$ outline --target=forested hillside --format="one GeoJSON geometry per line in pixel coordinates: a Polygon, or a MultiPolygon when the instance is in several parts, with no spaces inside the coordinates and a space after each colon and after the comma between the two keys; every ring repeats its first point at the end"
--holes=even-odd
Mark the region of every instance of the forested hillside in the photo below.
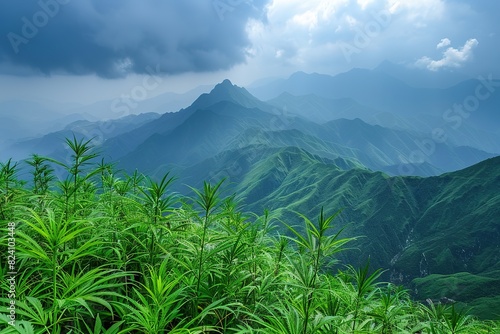
{"type": "Polygon", "coordinates": [[[19,165],[10,161],[1,164],[1,252],[2,284],[1,301],[10,308],[1,312],[2,333],[204,333],[208,332],[241,333],[491,333],[500,328],[498,323],[477,320],[467,313],[466,305],[428,300],[421,303],[411,300],[409,291],[380,279],[383,271],[366,263],[360,266],[338,263],[339,258],[357,237],[346,237],[345,231],[339,229],[339,212],[334,204],[321,208],[313,214],[294,213],[294,217],[284,221],[273,219],[275,213],[266,211],[261,215],[246,213],[233,196],[221,197],[224,180],[212,184],[205,182],[200,189],[193,188],[191,197],[179,196],[170,191],[176,180],[168,173],[158,180],[136,173],[129,175],[120,172],[100,158],[86,142],[75,138],[66,140],[73,158],[66,163],[34,155],[28,162],[32,178],[28,183],[20,182],[19,165]],[[53,168],[63,168],[67,178],[55,179],[53,168]],[[16,326],[7,326],[14,317],[16,326]]]}

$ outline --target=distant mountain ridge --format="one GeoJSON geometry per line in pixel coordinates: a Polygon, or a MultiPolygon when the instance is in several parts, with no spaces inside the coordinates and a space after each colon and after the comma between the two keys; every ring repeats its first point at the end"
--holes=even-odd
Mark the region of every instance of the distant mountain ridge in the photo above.
{"type": "Polygon", "coordinates": [[[404,82],[410,86],[417,87],[438,88],[442,89],[452,87],[460,82],[472,79],[470,76],[456,71],[444,70],[439,72],[435,71],[423,70],[412,65],[404,65],[396,64],[388,60],[384,60],[376,67],[373,70],[391,75],[397,79],[404,82]]]}
{"type": "Polygon", "coordinates": [[[64,155],[64,142],[65,138],[70,138],[74,135],[80,138],[85,138],[93,141],[94,145],[101,145],[109,139],[121,135],[119,134],[127,133],[140,126],[155,120],[161,116],[155,113],[148,113],[137,115],[129,115],[116,120],[98,121],[79,120],[72,122],[59,131],[52,132],[41,137],[23,140],[14,143],[8,147],[8,151],[12,152],[11,157],[17,160],[26,158],[31,154],[35,152],[38,154],[59,158],[64,155]]]}
{"type": "MultiPolygon", "coordinates": [[[[121,161],[123,166],[128,170],[138,169],[148,171],[160,171],[159,166],[166,170],[172,166],[190,166],[226,150],[234,148],[234,140],[238,140],[240,147],[253,142],[252,138],[243,139],[242,134],[253,128],[276,134],[280,131],[295,130],[281,133],[278,141],[267,140],[267,145],[280,147],[294,145],[305,148],[310,147],[316,154],[332,159],[339,157],[348,159],[374,170],[379,170],[394,174],[409,173],[415,175],[434,175],[444,172],[464,168],[494,155],[472,148],[464,150],[447,143],[435,143],[435,152],[426,157],[424,161],[412,161],[412,152],[420,150],[420,143],[424,143],[426,138],[416,133],[370,125],[358,119],[347,120],[337,119],[321,124],[316,123],[302,115],[279,109],[274,105],[260,101],[243,88],[234,86],[228,79],[219,84],[209,94],[203,94],[190,106],[175,113],[166,113],[156,120],[109,140],[104,144],[103,149],[108,154],[121,161]],[[408,164],[412,168],[403,168],[408,164]]],[[[350,100],[336,101],[350,106],[358,104],[350,100]]]]}
{"type": "MultiPolygon", "coordinates": [[[[500,107],[500,81],[486,75],[457,82],[463,76],[457,75],[451,80],[452,75],[425,74],[422,70],[411,70],[401,66],[382,64],[373,70],[363,69],[355,69],[333,76],[315,73],[296,72],[286,79],[279,79],[250,87],[250,92],[262,100],[267,100],[277,107],[284,106],[289,102],[278,97],[285,93],[300,97],[309,96],[308,110],[314,110],[309,114],[314,114],[315,104],[319,105],[319,109],[329,109],[333,99],[350,99],[377,112],[370,114],[363,110],[353,110],[353,114],[345,118],[359,117],[371,124],[377,124],[389,127],[396,126],[400,128],[416,130],[431,133],[436,128],[445,128],[454,142],[460,145],[473,145],[486,151],[500,153],[500,116],[497,111],[500,107]],[[444,88],[411,86],[401,79],[411,77],[408,73],[419,73],[422,78],[441,78],[454,85],[444,88]],[[310,96],[318,96],[315,100],[310,96]],[[330,98],[330,103],[324,100],[330,98]],[[474,133],[472,139],[469,133],[474,133]]],[[[308,113],[303,110],[302,115],[308,113]]],[[[427,81],[422,79],[422,84],[427,81]]]]}
{"type": "MultiPolygon", "coordinates": [[[[226,150],[232,149],[236,139],[240,148],[256,140],[243,137],[253,128],[260,130],[259,137],[266,145],[274,147],[297,146],[329,159],[343,158],[373,170],[383,171],[392,175],[405,174],[427,176],[460,169],[496,155],[472,147],[458,146],[450,142],[435,142],[417,131],[411,131],[369,124],[355,117],[356,112],[362,116],[367,116],[378,111],[362,105],[350,98],[333,99],[319,98],[315,95],[295,96],[285,93],[278,98],[267,103],[256,98],[244,88],[233,85],[228,79],[213,87],[211,92],[200,95],[190,106],[175,113],[165,113],[159,117],[116,120],[112,122],[76,122],[53,138],[68,136],[72,131],[98,142],[104,155],[119,161],[122,167],[130,171],[137,169],[147,172],[166,170],[174,166],[190,166],[226,150]],[[349,119],[338,118],[344,114],[349,114],[349,119]],[[280,135],[273,139],[266,134],[280,135]]],[[[27,152],[40,140],[33,140],[12,146],[16,151],[27,152]]],[[[314,80],[334,80],[329,76],[299,73],[294,76],[314,80]]],[[[55,145],[54,141],[44,138],[44,149],[55,145]]],[[[366,70],[352,70],[362,76],[366,75],[366,70]]]]}

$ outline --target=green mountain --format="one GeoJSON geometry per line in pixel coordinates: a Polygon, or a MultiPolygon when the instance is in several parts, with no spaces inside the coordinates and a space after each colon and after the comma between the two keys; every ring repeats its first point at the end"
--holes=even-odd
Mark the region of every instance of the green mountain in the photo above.
{"type": "MultiPolygon", "coordinates": [[[[131,131],[106,141],[102,149],[115,159],[119,159],[122,167],[129,171],[136,169],[147,172],[162,173],[176,166],[184,168],[200,162],[224,151],[240,148],[259,143],[271,147],[297,147],[324,158],[333,159],[341,158],[373,170],[383,171],[392,175],[406,174],[427,176],[463,168],[495,155],[472,148],[461,148],[448,143],[433,143],[429,153],[428,139],[421,134],[402,130],[391,129],[365,123],[359,119],[337,119],[320,124],[297,113],[279,109],[254,97],[243,88],[232,85],[228,79],[219,84],[208,94],[201,95],[191,106],[176,113],[167,113],[158,119],[138,127],[131,131]]],[[[355,102],[349,100],[333,101],[332,107],[358,106],[355,102]]],[[[290,101],[298,102],[297,98],[290,101]]]]}
{"type": "Polygon", "coordinates": [[[168,133],[152,135],[133,151],[122,158],[122,166],[128,170],[138,169],[151,172],[151,167],[156,168],[169,164],[180,165],[191,165],[214,155],[229,144],[231,140],[248,127],[260,127],[264,124],[268,124],[273,116],[254,108],[250,109],[226,100],[215,104],[206,109],[196,111],[183,123],[168,133]]]}
{"type": "MultiPolygon", "coordinates": [[[[203,110],[216,104],[223,101],[231,102],[236,105],[251,108],[259,107],[264,109],[271,108],[254,97],[243,88],[234,85],[228,80],[226,80],[215,86],[209,94],[205,93],[201,95],[188,107],[177,112],[169,112],[165,113],[158,119],[143,125],[129,132],[110,139],[103,145],[102,150],[108,155],[116,159],[120,159],[127,155],[134,157],[140,156],[140,154],[131,152],[145,149],[149,145],[143,145],[139,148],[140,145],[147,141],[153,145],[162,145],[157,143],[162,140],[162,136],[166,136],[184,123],[192,115],[199,110],[203,110]]],[[[156,151],[153,148],[152,152],[156,151]]],[[[127,158],[122,159],[127,161],[127,158]]]]}
{"type": "MultiPolygon", "coordinates": [[[[301,224],[295,210],[313,218],[323,206],[330,214],[339,209],[343,210],[337,221],[337,229],[343,228],[346,236],[359,238],[344,258],[344,262],[361,265],[370,258],[373,265],[386,269],[385,278],[413,287],[417,298],[426,299],[450,298],[477,307],[483,305],[478,298],[487,298],[490,306],[500,307],[500,292],[496,290],[500,280],[496,279],[500,270],[500,223],[500,195],[497,188],[500,183],[500,157],[492,158],[466,169],[433,177],[390,177],[385,174],[358,167],[346,160],[332,160],[319,157],[297,147],[277,148],[272,149],[265,145],[256,145],[237,150],[228,151],[195,166],[184,170],[181,176],[188,176],[189,184],[199,185],[204,178],[216,180],[227,177],[227,192],[236,194],[242,198],[245,208],[260,215],[266,208],[274,213],[276,219],[292,225],[301,224]],[[443,288],[443,281],[456,281],[458,275],[468,275],[467,285],[461,288],[443,288]],[[494,283],[492,289],[480,288],[484,282],[490,280],[494,283]],[[441,279],[435,282],[427,275],[440,275],[441,279]],[[203,171],[211,171],[198,179],[192,175],[203,175],[203,171]]],[[[282,233],[287,230],[278,222],[282,233]]]]}

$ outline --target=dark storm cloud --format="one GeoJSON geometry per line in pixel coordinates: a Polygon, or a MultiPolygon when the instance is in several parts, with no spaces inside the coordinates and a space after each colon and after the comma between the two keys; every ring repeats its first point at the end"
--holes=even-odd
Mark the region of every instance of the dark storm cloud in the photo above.
{"type": "Polygon", "coordinates": [[[265,20],[264,8],[267,0],[194,0],[170,1],[152,0],[144,1],[122,0],[85,0],[48,0],[24,1],[1,1],[0,6],[0,73],[19,74],[51,74],[55,73],[88,74],[94,73],[102,77],[120,77],[130,73],[162,72],[168,74],[209,71],[226,69],[245,60],[246,51],[250,44],[246,31],[247,20],[251,18],[265,20]]]}

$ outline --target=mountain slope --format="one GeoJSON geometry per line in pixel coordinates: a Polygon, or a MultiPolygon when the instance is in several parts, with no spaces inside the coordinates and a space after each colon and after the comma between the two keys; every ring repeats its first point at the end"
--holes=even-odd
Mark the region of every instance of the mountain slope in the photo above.
{"type": "Polygon", "coordinates": [[[427,272],[446,274],[462,271],[469,271],[473,273],[500,269],[499,255],[500,235],[500,195],[498,191],[500,183],[500,157],[486,160],[476,165],[457,172],[444,174],[437,177],[426,178],[413,183],[412,185],[416,199],[421,205],[420,215],[415,228],[414,235],[415,241],[402,253],[400,258],[403,263],[418,263],[423,257],[421,250],[426,248],[429,259],[427,272]],[[485,253],[496,254],[496,258],[484,256],[485,253]]]}
{"type": "Polygon", "coordinates": [[[243,88],[234,85],[228,80],[226,80],[215,86],[209,94],[205,93],[201,95],[188,107],[177,112],[165,113],[157,120],[143,125],[129,132],[115,137],[106,142],[103,147],[103,151],[115,159],[120,159],[135,150],[151,136],[165,135],[184,123],[189,117],[197,111],[211,106],[219,102],[228,101],[238,105],[245,106],[250,108],[263,105],[263,103],[251,95],[243,88]]]}
{"type": "Polygon", "coordinates": [[[152,135],[129,154],[121,158],[121,166],[128,170],[138,169],[142,171],[151,171],[161,166],[172,164],[177,165],[190,165],[210,157],[216,154],[229,144],[231,140],[248,127],[260,127],[269,123],[272,116],[257,109],[249,109],[228,101],[218,102],[206,109],[199,109],[188,117],[184,122],[170,132],[152,135]]]}
{"type": "MultiPolygon", "coordinates": [[[[368,235],[370,240],[363,240],[362,258],[377,253],[377,262],[387,268],[390,263],[393,269],[413,277],[419,277],[423,272],[420,263],[423,251],[428,251],[440,258],[434,250],[446,251],[451,246],[453,257],[459,259],[462,253],[489,251],[488,247],[497,247],[496,241],[500,241],[500,222],[496,221],[500,214],[500,196],[497,191],[500,180],[500,157],[493,158],[463,170],[434,177],[389,177],[385,174],[338,164],[333,160],[323,158],[294,147],[270,149],[263,145],[227,152],[185,171],[191,175],[195,169],[211,171],[207,178],[227,177],[233,191],[241,195],[249,209],[255,212],[261,212],[266,208],[277,210],[289,218],[289,211],[294,210],[314,216],[322,205],[331,210],[345,208],[340,218],[342,224],[354,223],[345,229],[350,235],[368,235]],[[484,243],[479,246],[461,244],[477,239],[484,243]]],[[[478,261],[478,256],[475,261],[442,262],[438,260],[427,265],[425,272],[448,274],[460,270],[484,271],[496,267],[498,263],[478,261]]]]}
{"type": "MultiPolygon", "coordinates": [[[[360,237],[342,259],[347,263],[362,265],[369,257],[373,266],[387,269],[386,278],[398,283],[417,284],[422,292],[417,298],[436,298],[445,297],[472,304],[478,298],[492,298],[489,302],[499,306],[500,300],[484,291],[473,298],[452,289],[444,290],[432,281],[420,281],[432,273],[451,280],[458,272],[466,272],[479,277],[487,277],[500,270],[500,196],[498,192],[500,181],[500,157],[492,158],[466,169],[433,177],[389,177],[382,173],[357,168],[317,156],[295,147],[273,148],[257,145],[226,152],[185,170],[183,175],[198,175],[206,170],[205,179],[216,181],[226,176],[226,192],[238,194],[248,210],[260,214],[266,209],[271,210],[282,233],[287,233],[280,220],[292,225],[301,225],[301,220],[294,212],[300,212],[311,218],[316,217],[322,206],[328,214],[343,209],[335,224],[337,231],[343,227],[343,236],[360,237]]],[[[190,177],[190,181],[199,186],[204,177],[190,177]]]]}

